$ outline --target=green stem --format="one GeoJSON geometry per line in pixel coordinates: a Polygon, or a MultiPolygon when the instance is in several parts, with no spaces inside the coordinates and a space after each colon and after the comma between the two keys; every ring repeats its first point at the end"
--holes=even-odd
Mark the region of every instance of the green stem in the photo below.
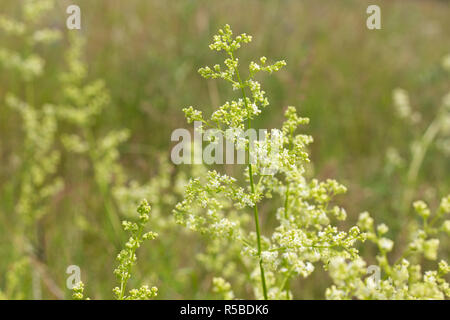
{"type": "Polygon", "coordinates": [[[286,190],[285,197],[284,210],[285,215],[285,219],[288,219],[288,215],[289,201],[289,194],[290,184],[288,184],[286,190]]]}
{"type": "Polygon", "coordinates": [[[429,147],[434,140],[440,130],[441,126],[441,119],[439,114],[429,126],[422,137],[417,148],[413,150],[413,157],[410,166],[408,170],[407,179],[407,188],[403,199],[402,208],[402,212],[407,212],[413,197],[415,187],[417,180],[418,174],[423,162],[424,158],[429,147]]]}
{"type": "MultiPolygon", "coordinates": [[[[259,220],[258,209],[256,204],[255,202],[254,209],[254,216],[256,228],[257,240],[257,245],[259,261],[260,271],[263,290],[264,299],[267,300],[268,298],[267,294],[267,290],[265,278],[265,274],[263,264],[261,253],[262,252],[261,247],[261,236],[260,231],[259,220]]],[[[253,194],[255,194],[255,192],[252,174],[252,166],[250,163],[248,164],[249,172],[251,189],[253,194]]]]}
{"type": "MultiPolygon", "coordinates": [[[[262,286],[264,299],[268,301],[267,286],[266,287],[265,273],[262,258],[261,238],[258,209],[256,202],[253,207],[254,211],[254,216],[256,229],[257,241],[257,252],[259,260],[259,264],[261,277],[262,286]]],[[[253,177],[253,171],[251,161],[251,144],[249,141],[248,150],[248,165],[250,185],[252,194],[256,195],[255,187],[253,177]]],[[[251,129],[251,117],[243,84],[238,71],[236,67],[236,75],[240,85],[243,98],[246,109],[248,112],[248,129],[251,129]]],[[[231,58],[234,59],[233,55],[231,53],[231,58]]]]}
{"type": "MultiPolygon", "coordinates": [[[[286,181],[287,185],[285,196],[285,201],[284,205],[285,213],[285,219],[288,219],[289,200],[290,186],[290,185],[289,181],[286,181]]],[[[289,151],[292,151],[293,147],[293,143],[292,142],[294,138],[294,133],[292,129],[290,131],[289,147],[289,151]]]]}
{"type": "Polygon", "coordinates": [[[290,285],[289,280],[292,273],[295,267],[293,265],[289,270],[285,278],[282,283],[281,288],[283,290],[285,290],[286,294],[286,300],[290,300],[290,292],[289,294],[290,289],[290,285]]]}

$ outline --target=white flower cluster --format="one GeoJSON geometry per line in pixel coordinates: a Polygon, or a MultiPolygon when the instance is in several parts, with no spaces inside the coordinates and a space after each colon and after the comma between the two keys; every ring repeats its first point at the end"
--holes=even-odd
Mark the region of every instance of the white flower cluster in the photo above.
{"type": "Polygon", "coordinates": [[[366,231],[368,239],[377,245],[379,252],[377,258],[382,276],[377,283],[373,283],[373,277],[367,277],[367,264],[360,258],[350,263],[341,257],[332,259],[329,268],[334,285],[325,291],[327,298],[332,299],[442,299],[450,297],[450,286],[444,277],[450,272],[450,268],[446,261],[442,260],[438,263],[437,270],[422,272],[420,262],[421,257],[432,261],[436,260],[440,241],[435,237],[441,232],[445,232],[445,216],[450,213],[450,195],[442,199],[441,204],[433,218],[429,208],[422,200],[414,203],[415,212],[423,219],[423,226],[416,229],[412,234],[412,238],[397,261],[390,264],[387,253],[393,249],[393,241],[383,236],[389,231],[385,224],[381,224],[374,228],[374,221],[367,212],[361,214],[358,223],[362,230],[366,231]]]}
{"type": "Polygon", "coordinates": [[[240,221],[237,217],[234,219],[225,215],[228,210],[241,209],[254,206],[254,201],[251,195],[246,192],[242,187],[237,186],[235,179],[226,175],[222,175],[214,171],[208,171],[205,179],[197,178],[191,179],[186,189],[183,201],[178,203],[174,211],[177,222],[186,226],[192,230],[213,236],[224,236],[228,238],[241,238],[240,229],[240,221]]]}

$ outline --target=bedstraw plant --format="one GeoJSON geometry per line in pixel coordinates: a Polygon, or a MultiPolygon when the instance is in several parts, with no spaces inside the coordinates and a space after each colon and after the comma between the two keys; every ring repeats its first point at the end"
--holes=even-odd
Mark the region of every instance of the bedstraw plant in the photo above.
{"type": "MultiPolygon", "coordinates": [[[[45,233],[40,223],[49,212],[50,201],[63,187],[63,180],[56,175],[60,160],[60,152],[56,150],[58,125],[56,113],[56,106],[50,103],[43,103],[37,98],[38,94],[37,87],[40,80],[46,76],[44,68],[46,62],[40,47],[49,46],[60,41],[62,35],[58,29],[42,26],[42,21],[47,13],[54,7],[54,0],[45,1],[24,1],[20,14],[21,20],[0,14],[0,30],[2,39],[15,39],[15,48],[0,47],[0,69],[11,79],[9,87],[5,87],[5,98],[0,102],[19,114],[23,139],[19,144],[19,162],[18,169],[12,171],[12,178],[8,187],[15,206],[16,216],[6,222],[8,232],[16,250],[10,253],[11,268],[6,281],[6,292],[11,297],[25,297],[25,292],[19,293],[15,287],[31,274],[32,282],[31,292],[34,298],[42,298],[41,280],[43,268],[39,268],[45,258],[45,249],[42,240],[45,233]]],[[[7,116],[9,112],[8,108],[2,110],[2,116],[7,116]]],[[[51,280],[46,279],[48,287],[52,288],[51,280]]]]}
{"type": "MultiPolygon", "coordinates": [[[[158,290],[156,287],[149,288],[146,284],[137,289],[132,289],[127,292],[127,284],[132,274],[132,267],[136,264],[137,260],[136,252],[144,241],[149,240],[153,240],[159,235],[152,231],[146,231],[146,227],[150,217],[151,207],[145,198],[137,208],[138,218],[137,222],[125,221],[122,222],[123,229],[128,232],[130,236],[124,247],[119,253],[117,257],[118,265],[114,272],[120,284],[112,290],[117,300],[144,300],[156,297],[158,290]]],[[[73,299],[80,300],[84,298],[84,283],[79,281],[73,289],[73,299]]]]}
{"type": "MultiPolygon", "coordinates": [[[[184,109],[188,122],[199,121],[203,124],[197,130],[209,128],[219,132],[235,145],[237,150],[246,149],[247,163],[244,172],[246,186],[241,186],[238,179],[212,170],[203,177],[192,178],[186,188],[184,200],[177,204],[174,213],[179,223],[210,237],[212,241],[223,239],[222,246],[228,241],[237,244],[245,266],[245,257],[250,257],[254,267],[250,267],[250,279],[254,285],[255,298],[274,299],[293,299],[289,284],[295,276],[308,277],[315,268],[314,263],[322,261],[325,267],[332,258],[356,259],[358,252],[353,246],[356,241],[365,239],[365,235],[355,226],[347,232],[339,230],[331,221],[346,219],[345,210],[330,204],[334,196],[345,192],[346,188],[333,180],[322,182],[315,179],[308,181],[305,176],[305,165],[309,161],[306,146],[313,141],[310,136],[295,133],[299,126],[308,123],[308,119],[297,116],[295,107],[287,107],[281,130],[275,128],[262,140],[253,143],[241,131],[252,129],[253,120],[270,104],[256,77],[260,72],[272,74],[286,65],[285,60],[269,64],[266,57],[261,57],[258,62],[250,62],[246,79],[243,75],[242,65],[237,55],[238,49],[252,40],[251,36],[244,34],[234,37],[230,26],[226,25],[215,37],[210,49],[225,52],[224,66],[217,64],[212,67],[204,67],[199,70],[200,75],[207,79],[222,79],[229,83],[238,96],[233,100],[226,102],[207,119],[201,112],[190,107],[184,109]],[[278,224],[270,236],[262,235],[260,223],[261,216],[258,208],[265,199],[279,202],[280,206],[275,213],[278,224]],[[254,232],[246,228],[249,212],[252,212],[254,232]]],[[[233,297],[227,279],[215,278],[214,283],[215,292],[227,292],[226,297],[233,297]]]]}
{"type": "MultiPolygon", "coordinates": [[[[412,205],[423,223],[407,223],[408,243],[394,263],[389,255],[395,243],[386,236],[389,229],[384,223],[374,227],[374,221],[367,212],[361,214],[357,225],[344,232],[337,228],[334,222],[346,220],[346,210],[332,204],[333,197],[346,191],[346,187],[333,180],[321,181],[306,178],[305,165],[308,161],[307,145],[312,142],[312,137],[296,133],[298,126],[308,123],[308,119],[299,117],[294,107],[287,107],[281,130],[272,129],[265,139],[252,143],[242,131],[252,129],[252,122],[270,103],[255,76],[260,72],[271,73],[278,70],[286,64],[283,60],[270,65],[264,56],[257,62],[250,62],[247,79],[242,77],[242,64],[237,57],[237,51],[241,45],[251,42],[251,37],[245,34],[233,38],[231,29],[227,24],[215,37],[210,49],[226,52],[225,67],[219,65],[201,68],[198,72],[205,78],[222,79],[230,83],[239,96],[232,101],[226,102],[207,119],[202,112],[190,107],[184,109],[188,122],[199,121],[203,125],[195,129],[202,131],[208,128],[220,133],[235,145],[237,150],[244,148],[247,156],[247,164],[244,170],[244,182],[212,169],[202,176],[192,178],[186,188],[184,200],[178,203],[174,211],[178,223],[206,235],[210,242],[200,259],[218,275],[213,280],[213,291],[228,300],[237,297],[234,290],[250,281],[253,285],[255,298],[290,299],[294,298],[290,288],[291,280],[299,276],[308,277],[314,270],[318,262],[328,271],[334,283],[326,292],[326,298],[334,299],[444,299],[450,295],[449,285],[445,278],[450,270],[445,260],[440,260],[436,271],[421,272],[421,263],[423,259],[434,261],[438,258],[439,238],[448,235],[450,224],[448,219],[450,196],[444,197],[434,216],[424,201],[417,201],[412,205]],[[378,248],[377,265],[372,265],[379,273],[380,278],[367,276],[369,266],[359,254],[356,244],[358,240],[372,242],[378,248]],[[257,208],[266,201],[278,203],[278,209],[274,210],[277,223],[270,236],[263,235],[260,226],[261,215],[257,208]],[[226,260],[240,259],[240,268],[226,260]],[[248,231],[252,215],[255,232],[248,231]],[[240,277],[240,273],[248,273],[247,277],[240,277]]],[[[440,114],[436,123],[442,126],[445,113],[440,114]]]]}

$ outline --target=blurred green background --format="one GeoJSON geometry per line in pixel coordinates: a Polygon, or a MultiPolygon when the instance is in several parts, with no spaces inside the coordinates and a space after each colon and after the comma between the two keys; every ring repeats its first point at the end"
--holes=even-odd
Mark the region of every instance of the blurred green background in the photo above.
{"type": "MultiPolygon", "coordinates": [[[[315,137],[310,149],[312,162],[310,174],[322,179],[334,178],[348,187],[348,194],[338,198],[339,204],[346,208],[349,216],[346,227],[354,224],[360,211],[369,211],[379,221],[392,226],[391,237],[398,238],[407,218],[400,212],[408,164],[411,158],[411,142],[421,136],[435,116],[450,83],[448,74],[441,67],[442,58],[450,52],[450,1],[372,1],[352,0],[292,1],[249,0],[245,1],[177,0],[82,0],[76,1],[57,1],[56,6],[44,19],[44,24],[61,29],[65,37],[72,32],[79,32],[87,40],[84,56],[90,79],[103,79],[111,95],[111,102],[94,126],[98,133],[128,127],[131,135],[129,140],[120,146],[120,161],[130,178],[144,183],[160,173],[161,158],[170,159],[170,133],[177,128],[189,128],[181,109],[192,104],[208,114],[225,101],[230,90],[219,81],[206,81],[196,73],[199,67],[216,63],[221,58],[207,48],[214,33],[227,22],[235,32],[252,34],[254,41],[241,51],[243,61],[264,55],[272,60],[285,59],[288,66],[275,75],[262,79],[271,104],[262,114],[257,126],[261,128],[280,127],[284,107],[296,105],[301,115],[312,119],[305,132],[315,137]],[[412,108],[422,114],[421,121],[413,125],[396,116],[391,92],[399,86],[409,92],[412,108]],[[72,3],[79,4],[82,14],[82,30],[65,30],[66,7],[72,3]],[[366,9],[369,4],[378,4],[381,8],[382,30],[366,29],[366,9]],[[387,150],[394,150],[402,159],[396,166],[387,157],[387,150]]],[[[0,74],[0,288],[10,287],[7,298],[69,298],[71,293],[65,287],[67,265],[80,265],[90,298],[110,298],[115,281],[113,271],[118,246],[100,232],[105,224],[101,195],[93,186],[89,165],[81,159],[76,161],[64,154],[57,173],[65,180],[64,188],[51,200],[50,211],[38,221],[40,260],[34,263],[42,268],[40,284],[33,283],[33,275],[17,262],[23,254],[17,251],[11,224],[19,223],[14,219],[23,134],[20,117],[4,105],[5,93],[22,85],[18,77],[2,70],[0,74]],[[18,284],[10,285],[14,275],[18,275],[18,284]]],[[[178,228],[161,235],[162,240],[149,243],[139,253],[135,283],[148,282],[161,288],[159,298],[215,298],[210,289],[212,274],[204,270],[193,254],[203,249],[195,237],[178,228]]],[[[414,199],[425,199],[433,209],[450,190],[450,157],[432,145],[427,153],[414,190],[414,199]]],[[[68,41],[37,49],[46,61],[46,77],[35,82],[36,104],[52,101],[68,41]]],[[[318,272],[311,278],[298,280],[294,298],[322,298],[329,281],[318,272]]],[[[0,14],[19,18],[22,1],[0,0],[0,14]]],[[[20,48],[19,40],[0,35],[0,48],[20,48]]],[[[161,187],[161,198],[169,195],[173,186],[161,187]]],[[[363,254],[369,261],[374,260],[369,247],[363,254]]],[[[166,205],[160,214],[171,215],[170,205],[166,205]]],[[[443,241],[444,254],[448,259],[449,243],[443,241]]],[[[168,174],[173,175],[180,169],[171,167],[168,174]]],[[[263,230],[270,230],[270,225],[265,224],[263,230]]],[[[264,217],[271,213],[262,211],[264,217]]]]}

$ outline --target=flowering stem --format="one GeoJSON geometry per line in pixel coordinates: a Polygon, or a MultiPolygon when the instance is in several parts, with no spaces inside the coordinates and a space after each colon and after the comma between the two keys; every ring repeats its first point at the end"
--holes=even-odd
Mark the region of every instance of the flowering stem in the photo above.
{"type": "MultiPolygon", "coordinates": [[[[259,264],[261,277],[262,286],[264,299],[268,301],[267,289],[264,268],[262,259],[261,238],[258,209],[256,202],[253,207],[254,211],[254,216],[256,229],[257,241],[257,252],[259,260],[259,264]]],[[[251,159],[251,144],[249,141],[248,148],[248,165],[250,185],[252,194],[256,195],[255,185],[254,187],[253,173],[251,159]]],[[[245,106],[248,111],[248,120],[247,118],[248,125],[248,129],[251,129],[251,116],[247,101],[243,83],[240,76],[238,71],[236,67],[236,75],[239,82],[245,106]]],[[[231,54],[232,60],[234,56],[231,54]]]]}
{"type": "MultiPolygon", "coordinates": [[[[120,294],[118,298],[118,300],[123,300],[125,296],[125,292],[128,280],[130,278],[131,274],[132,263],[129,263],[127,273],[126,275],[122,275],[120,287],[120,294]]],[[[130,250],[129,255],[130,261],[133,261],[133,258],[138,247],[139,246],[135,244],[130,250]]],[[[141,237],[143,229],[142,225],[139,229],[137,238],[138,242],[141,237]]]]}

